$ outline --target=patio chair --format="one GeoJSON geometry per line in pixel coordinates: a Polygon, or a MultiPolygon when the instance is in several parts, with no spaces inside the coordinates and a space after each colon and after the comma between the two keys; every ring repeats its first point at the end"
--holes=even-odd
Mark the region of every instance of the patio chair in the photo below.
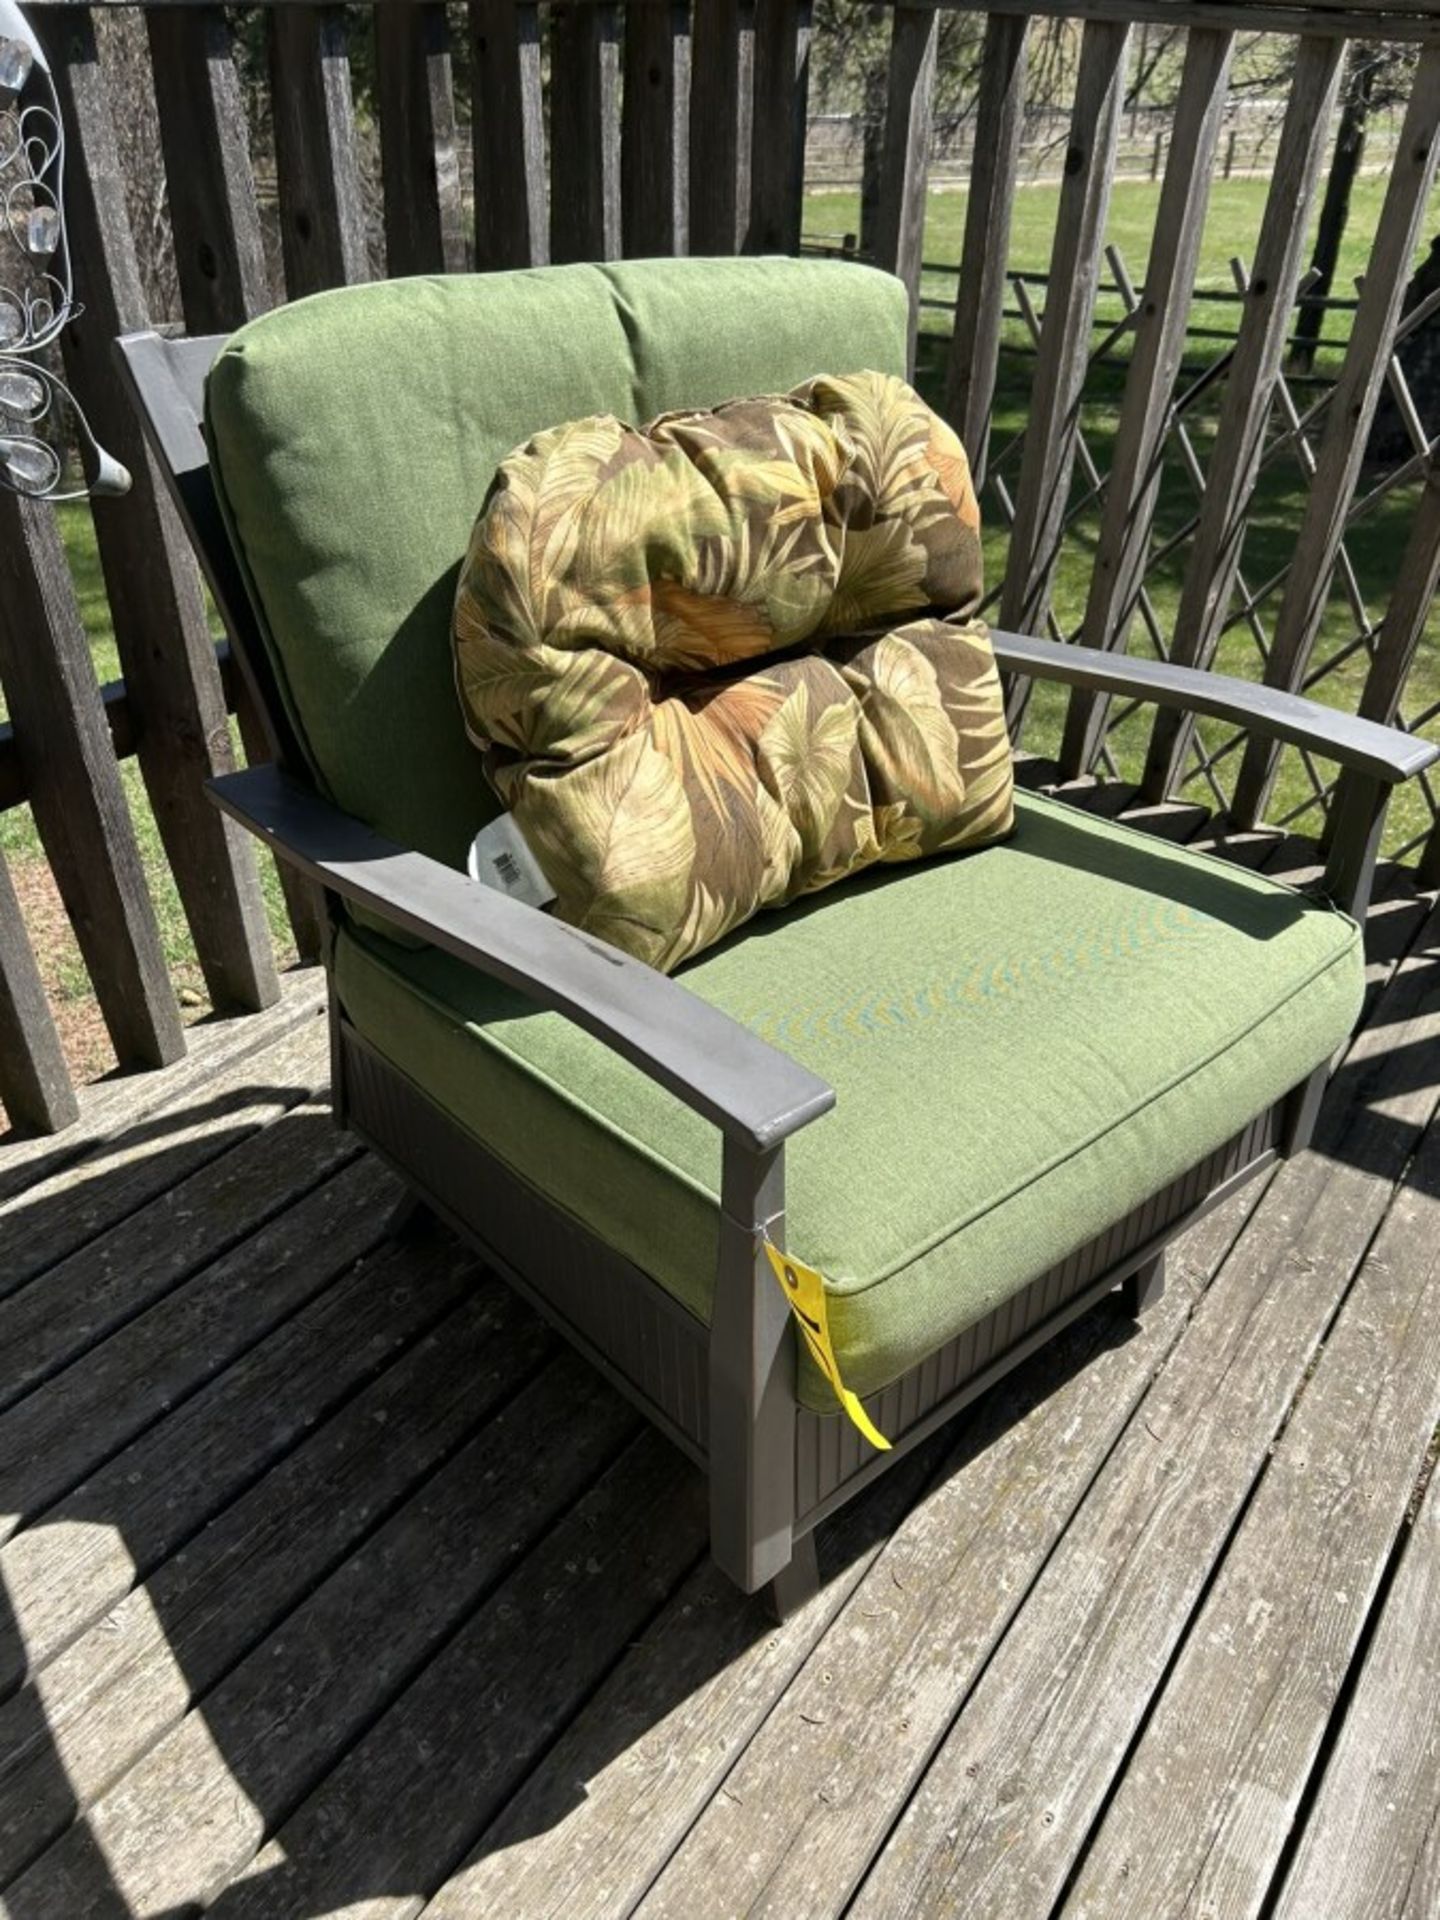
{"type": "Polygon", "coordinates": [[[1203,1210],[1307,1138],[1327,1071],[1361,1005],[1363,919],[1388,791],[1434,757],[1424,742],[1298,698],[1208,674],[1018,635],[993,636],[1003,671],[1219,717],[1336,762],[1344,774],[1324,885],[1311,896],[1038,795],[1017,794],[1014,836],[975,855],[886,868],[751,923],[671,977],[465,876],[468,843],[498,808],[461,722],[448,631],[457,574],[474,518],[501,457],[540,428],[605,410],[632,420],[860,369],[905,374],[909,308],[899,281],[847,262],[698,258],[390,282],[317,295],[261,317],[228,341],[126,337],[121,361],[273,738],[274,762],[212,782],[218,804],[325,891],[336,1114],[703,1467],[709,1481],[713,1557],[746,1592],[769,1584],[782,1613],[814,1591],[814,1529],[875,1475],[1109,1291],[1134,1315],[1161,1289],[1165,1245],[1203,1210]],[[838,1411],[832,1387],[804,1347],[764,1247],[766,1239],[824,1272],[834,1358],[892,1451],[880,1452],[838,1411]]]}

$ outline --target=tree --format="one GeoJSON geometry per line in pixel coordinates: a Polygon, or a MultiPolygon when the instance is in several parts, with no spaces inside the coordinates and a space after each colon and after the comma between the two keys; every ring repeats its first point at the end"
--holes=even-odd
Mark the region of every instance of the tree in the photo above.
{"type": "Polygon", "coordinates": [[[1360,174],[1370,122],[1375,113],[1405,98],[1414,62],[1413,51],[1400,46],[1355,44],[1347,70],[1335,145],[1319,218],[1311,270],[1317,277],[1297,319],[1294,364],[1307,372],[1313,365],[1325,318],[1324,299],[1331,294],[1348,220],[1354,183],[1360,174]]]}

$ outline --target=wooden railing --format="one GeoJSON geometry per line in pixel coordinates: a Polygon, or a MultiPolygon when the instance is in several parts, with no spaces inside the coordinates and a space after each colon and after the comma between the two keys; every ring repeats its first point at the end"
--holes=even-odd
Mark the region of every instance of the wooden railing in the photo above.
{"type": "MultiPolygon", "coordinates": [[[[1219,0],[991,0],[985,20],[965,232],[948,341],[925,336],[921,371],[965,439],[1008,548],[993,602],[998,623],[1105,648],[1141,643],[1208,667],[1236,632],[1253,642],[1252,670],[1276,685],[1309,686],[1363,665],[1354,697],[1368,715],[1432,724],[1404,704],[1440,571],[1440,476],[1394,349],[1401,305],[1434,174],[1440,114],[1440,7],[1432,0],[1240,4],[1219,0]],[[1282,363],[1307,263],[1303,246],[1348,43],[1379,39],[1419,43],[1412,93],[1342,363],[1302,427],[1282,363]],[[1293,82],[1254,258],[1236,267],[1242,297],[1233,345],[1199,369],[1185,361],[1196,264],[1238,32],[1295,35],[1293,82]],[[1117,329],[1094,327],[1132,24],[1142,20],[1189,28],[1151,256],[1135,277],[1112,251],[1108,268],[1128,307],[1117,329]],[[1054,241],[1044,285],[1014,272],[1010,256],[1032,16],[1076,16],[1076,78],[1054,241]],[[1307,490],[1289,563],[1252,582],[1241,543],[1263,475],[1279,458],[1298,463],[1307,490]],[[1409,540],[1384,607],[1365,597],[1350,550],[1377,498],[1409,514],[1409,540]],[[1028,330],[1024,430],[990,440],[1009,306],[1028,330]],[[1411,429],[1412,453],[1378,481],[1362,469],[1370,422],[1387,384],[1411,429]],[[1085,414],[1098,354],[1126,347],[1114,434],[1097,455],[1085,414]],[[1089,552],[1083,607],[1057,600],[1057,569],[1078,540],[1089,552]],[[1193,494],[1185,514],[1156,516],[1175,475],[1193,494]],[[1327,605],[1335,581],[1352,630],[1337,637],[1327,605]],[[1167,614],[1154,586],[1167,569],[1178,583],[1167,614]]],[[[193,562],[111,370],[110,342],[119,332],[171,320],[196,333],[231,329],[275,301],[370,277],[660,253],[794,250],[801,244],[810,0],[470,0],[379,0],[366,11],[277,1],[244,16],[264,40],[260,112],[236,62],[234,13],[196,0],[122,9],[143,22],[166,182],[176,313],[148,312],[116,135],[115,71],[97,40],[96,9],[62,0],[30,0],[57,76],[70,145],[69,216],[84,314],[65,339],[66,374],[99,434],[136,476],[128,498],[95,503],[94,522],[124,686],[98,691],[53,510],[0,493],[0,674],[11,722],[0,734],[0,808],[28,801],[119,1060],[128,1066],[174,1059],[185,1043],[117,767],[136,754],[210,995],[218,1008],[256,1009],[276,997],[277,975],[253,856],[202,798],[201,780],[233,757],[228,712],[240,691],[216,646],[193,562]],[[351,61],[363,45],[379,151],[357,116],[351,61]]],[[[1155,801],[1193,785],[1244,824],[1265,812],[1277,776],[1273,749],[1161,721],[1135,744],[1140,718],[1078,693],[1051,741],[1064,774],[1131,772],[1155,801]]],[[[940,6],[894,6],[873,258],[908,281],[918,316],[940,6]]],[[[13,890],[0,862],[0,1096],[14,1122],[57,1127],[74,1115],[74,1097],[13,890]]],[[[1293,812],[1322,832],[1329,794],[1318,768],[1293,812]]],[[[313,953],[317,932],[301,895],[292,898],[299,951],[313,953]]],[[[1440,878],[1440,834],[1411,834],[1428,876],[1440,878]]],[[[247,750],[264,751],[243,704],[237,718],[247,750]]]]}

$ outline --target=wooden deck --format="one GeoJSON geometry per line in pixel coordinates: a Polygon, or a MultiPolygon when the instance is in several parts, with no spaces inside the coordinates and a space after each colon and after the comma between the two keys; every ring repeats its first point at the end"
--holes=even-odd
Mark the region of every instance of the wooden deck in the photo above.
{"type": "MultiPolygon", "coordinates": [[[[0,1905],[6,1920],[192,1915],[530,1920],[530,1916],[940,1916],[1133,1920],[1433,1920],[1440,1911],[1440,1494],[1423,1492],[1440,1400],[1440,908],[1391,874],[1372,916],[1373,999],[1308,1154],[1198,1226],[1172,1255],[1170,1291],[1137,1332],[1108,1306],[1092,1314],[822,1532],[823,1594],[781,1630],[707,1568],[700,1482],[683,1460],[446,1236],[385,1240],[396,1183],[329,1126],[319,984],[297,975],[278,1010],[212,1027],[181,1066],[92,1089],[76,1132],[0,1147],[0,1905]]],[[[1233,851],[1282,871],[1305,865],[1307,849],[1255,834],[1233,851]]],[[[1170,807],[1153,824],[1193,833],[1195,816],[1170,807]]]]}

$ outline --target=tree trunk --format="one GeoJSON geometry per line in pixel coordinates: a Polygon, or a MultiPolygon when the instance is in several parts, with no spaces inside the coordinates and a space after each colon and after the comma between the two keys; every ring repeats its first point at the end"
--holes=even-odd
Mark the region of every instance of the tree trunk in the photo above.
{"type": "Polygon", "coordinates": [[[876,225],[879,208],[884,131],[884,106],[883,93],[877,105],[868,97],[873,90],[868,87],[864,114],[859,248],[867,259],[873,254],[876,238],[876,225]]]}
{"type": "MultiPolygon", "coordinates": [[[[1318,223],[1312,269],[1320,276],[1310,290],[1310,298],[1317,302],[1331,293],[1349,213],[1352,190],[1362,162],[1377,63],[1359,46],[1355,47],[1347,76],[1335,148],[1318,223]]],[[[1293,365],[1302,372],[1311,370],[1322,331],[1326,309],[1317,303],[1301,306],[1297,321],[1293,365]]]]}
{"type": "MultiPolygon", "coordinates": [[[[1424,430],[1433,439],[1440,431],[1440,313],[1433,314],[1410,334],[1395,352],[1424,430]]],[[[1366,460],[1371,466],[1392,468],[1410,457],[1416,449],[1388,384],[1381,393],[1366,450],[1366,460]]],[[[1440,287],[1440,235],[1432,239],[1430,251],[1412,278],[1407,289],[1401,313],[1407,314],[1440,287]]]]}

